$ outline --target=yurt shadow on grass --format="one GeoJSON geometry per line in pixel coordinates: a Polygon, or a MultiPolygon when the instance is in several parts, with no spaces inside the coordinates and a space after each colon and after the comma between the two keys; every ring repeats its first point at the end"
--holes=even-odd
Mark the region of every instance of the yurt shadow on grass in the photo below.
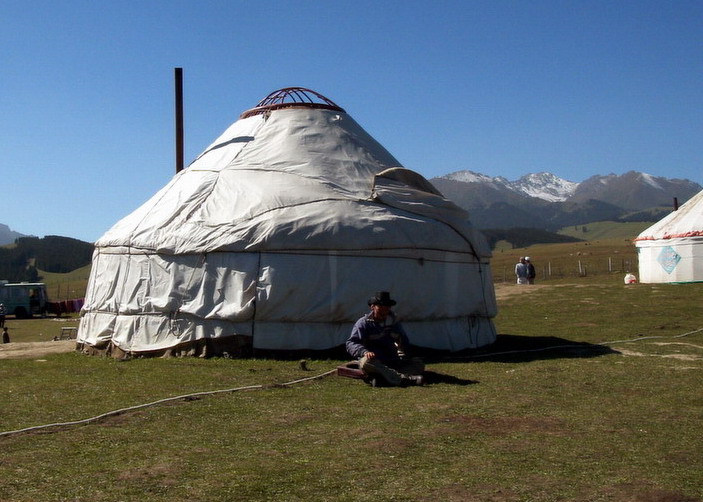
{"type": "Polygon", "coordinates": [[[605,345],[582,342],[577,342],[554,336],[535,336],[504,334],[500,334],[493,345],[476,350],[465,351],[465,355],[455,354],[447,358],[436,358],[437,362],[442,359],[456,361],[465,360],[475,362],[485,361],[514,363],[567,358],[590,358],[621,353],[605,345]]]}
{"type": "Polygon", "coordinates": [[[273,93],[246,112],[185,169],[136,211],[119,221],[97,241],[77,341],[80,351],[124,357],[170,355],[177,356],[246,356],[256,351],[324,350],[340,346],[363,311],[368,297],[374,291],[391,291],[398,300],[398,312],[415,345],[447,352],[485,346],[495,341],[494,319],[497,309],[490,264],[491,251],[484,237],[470,223],[466,212],[446,199],[422,176],[404,167],[334,102],[306,88],[287,88],[273,93]]]}

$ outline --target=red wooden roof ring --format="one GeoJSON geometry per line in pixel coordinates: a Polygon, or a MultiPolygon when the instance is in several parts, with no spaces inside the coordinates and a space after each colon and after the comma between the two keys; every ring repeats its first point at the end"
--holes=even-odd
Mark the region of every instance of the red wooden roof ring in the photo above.
{"type": "Polygon", "coordinates": [[[346,113],[345,110],[329,99],[322,95],[312,90],[301,87],[288,87],[272,92],[262,100],[253,108],[242,113],[239,118],[245,118],[275,110],[286,108],[308,108],[327,109],[346,113]]]}

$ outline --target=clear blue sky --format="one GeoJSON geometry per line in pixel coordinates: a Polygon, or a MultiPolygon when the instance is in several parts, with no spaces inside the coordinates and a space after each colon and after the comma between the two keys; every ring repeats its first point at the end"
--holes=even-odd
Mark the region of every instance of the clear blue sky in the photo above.
{"type": "Polygon", "coordinates": [[[631,170],[703,183],[703,2],[699,1],[381,1],[150,0],[78,1],[3,0],[0,4],[0,171],[3,186],[1,222],[22,233],[40,236],[52,234],[93,241],[161,188],[174,174],[173,68],[184,68],[186,165],[229,125],[270,92],[289,85],[315,89],[340,105],[407,167],[429,178],[465,169],[513,180],[532,172],[548,171],[575,182],[596,174],[622,173],[631,170]]]}

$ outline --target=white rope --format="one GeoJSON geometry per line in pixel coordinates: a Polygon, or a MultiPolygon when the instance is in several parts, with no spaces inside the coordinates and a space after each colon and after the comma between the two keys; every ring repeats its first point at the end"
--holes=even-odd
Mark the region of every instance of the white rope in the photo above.
{"type": "MultiPolygon", "coordinates": [[[[247,390],[258,390],[267,387],[283,387],[321,378],[336,373],[336,368],[321,374],[279,384],[248,386],[228,389],[200,392],[167,398],[148,403],[111,411],[97,416],[81,420],[35,426],[12,431],[0,432],[0,437],[14,435],[53,427],[70,426],[90,423],[104,418],[173,401],[190,399],[202,396],[213,395],[221,393],[229,393],[247,390]]],[[[536,352],[563,348],[584,347],[583,345],[573,344],[566,344],[534,349],[525,349],[468,356],[467,359],[478,358],[529,352],[536,352]]],[[[638,341],[647,339],[670,338],[682,338],[703,331],[703,327],[683,334],[671,336],[646,336],[625,340],[618,340],[602,342],[593,345],[605,345],[638,341]]]]}
{"type": "Polygon", "coordinates": [[[104,413],[100,415],[93,417],[75,421],[57,423],[35,426],[12,431],[0,432],[0,437],[14,435],[54,427],[69,426],[85,424],[127,412],[145,408],[168,402],[193,399],[202,396],[213,395],[223,393],[229,393],[248,390],[259,390],[267,387],[272,388],[290,386],[307,381],[321,378],[327,376],[336,372],[336,369],[318,375],[279,384],[271,384],[267,386],[261,385],[256,385],[227,389],[200,392],[183,395],[161,399],[153,402],[132,406],[104,413]]]}
{"type": "Polygon", "coordinates": [[[644,340],[648,339],[669,338],[680,338],[684,337],[703,331],[703,327],[683,334],[670,336],[644,336],[629,340],[618,340],[599,343],[603,345],[618,343],[624,343],[628,342],[644,340]]]}

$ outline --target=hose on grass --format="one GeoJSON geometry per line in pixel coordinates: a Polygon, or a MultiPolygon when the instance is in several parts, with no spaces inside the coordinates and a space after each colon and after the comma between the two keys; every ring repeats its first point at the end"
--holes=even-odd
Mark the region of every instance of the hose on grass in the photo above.
{"type": "Polygon", "coordinates": [[[685,333],[679,335],[667,336],[644,336],[629,340],[618,340],[606,342],[602,342],[601,345],[605,345],[619,343],[623,343],[648,339],[667,338],[680,338],[684,337],[703,331],[703,327],[695,330],[685,333]]]}
{"type": "Polygon", "coordinates": [[[42,425],[29,427],[12,431],[0,432],[0,437],[9,436],[51,428],[88,424],[105,418],[169,402],[184,400],[193,400],[199,397],[224,393],[231,393],[241,391],[254,390],[258,390],[266,388],[285,387],[312,380],[319,379],[332,374],[336,372],[336,369],[320,374],[279,384],[261,385],[263,384],[226,389],[199,392],[172,397],[162,399],[148,403],[133,406],[107,412],[97,416],[80,420],[42,425]]]}
{"type": "MultiPolygon", "coordinates": [[[[266,388],[283,387],[295,385],[304,382],[322,378],[333,374],[337,371],[335,369],[317,375],[279,384],[263,385],[262,384],[235,388],[200,392],[177,396],[107,412],[97,416],[80,420],[35,426],[12,431],[0,432],[0,437],[9,436],[51,428],[86,424],[100,420],[108,417],[165,403],[182,400],[193,400],[199,397],[204,396],[250,390],[260,390],[266,388]]],[[[470,356],[466,359],[471,359],[528,352],[535,352],[565,348],[583,347],[581,345],[569,344],[531,349],[523,349],[511,351],[497,352],[470,356]]],[[[631,339],[601,342],[595,345],[606,345],[651,339],[672,338],[682,338],[703,331],[703,327],[683,334],[671,336],[643,336],[631,339]]]]}

